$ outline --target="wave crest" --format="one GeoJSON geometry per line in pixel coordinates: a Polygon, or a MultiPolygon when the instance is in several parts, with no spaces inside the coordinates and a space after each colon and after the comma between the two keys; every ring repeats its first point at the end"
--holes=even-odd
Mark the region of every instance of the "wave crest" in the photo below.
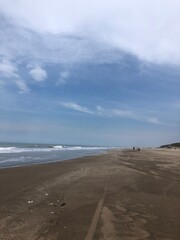
{"type": "Polygon", "coordinates": [[[60,151],[71,151],[91,150],[106,150],[110,148],[104,147],[98,147],[80,146],[67,146],[57,145],[55,146],[48,147],[42,148],[32,147],[28,148],[12,147],[0,147],[0,153],[13,153],[30,152],[43,152],[60,151]]]}

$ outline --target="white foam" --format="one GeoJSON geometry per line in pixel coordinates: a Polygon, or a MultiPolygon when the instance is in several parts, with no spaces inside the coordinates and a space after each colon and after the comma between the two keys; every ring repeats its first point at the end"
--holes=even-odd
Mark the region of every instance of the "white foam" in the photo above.
{"type": "MultiPolygon", "coordinates": [[[[75,146],[73,147],[68,147],[65,149],[72,150],[83,150],[83,148],[80,146],[75,146]]],[[[85,150],[86,149],[84,149],[84,150],[85,150]]]]}
{"type": "Polygon", "coordinates": [[[26,148],[10,147],[0,147],[0,153],[14,153],[31,152],[46,152],[59,151],[63,151],[67,150],[71,151],[80,150],[106,150],[109,148],[105,147],[97,147],[75,146],[68,146],[56,145],[58,146],[54,146],[51,148],[26,148]]]}
{"type": "Polygon", "coordinates": [[[59,145],[55,146],[54,145],[53,149],[63,149],[63,146],[59,145]]]}
{"type": "Polygon", "coordinates": [[[16,150],[16,147],[0,147],[0,153],[10,153],[16,150]]]}

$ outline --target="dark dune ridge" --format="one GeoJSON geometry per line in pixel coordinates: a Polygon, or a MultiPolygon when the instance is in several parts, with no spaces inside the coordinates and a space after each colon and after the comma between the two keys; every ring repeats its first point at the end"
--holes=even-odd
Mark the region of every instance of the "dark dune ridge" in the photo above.
{"type": "Polygon", "coordinates": [[[33,240],[37,239],[42,240],[48,239],[49,240],[93,240],[108,239],[115,240],[119,239],[128,240],[154,239],[163,240],[180,240],[180,151],[171,149],[145,150],[145,149],[138,152],[129,150],[113,151],[97,156],[92,156],[56,163],[6,169],[0,169],[0,239],[5,240],[33,240]]]}
{"type": "Polygon", "coordinates": [[[170,143],[172,144],[168,144],[160,146],[160,148],[180,148],[180,143],[170,143]]]}

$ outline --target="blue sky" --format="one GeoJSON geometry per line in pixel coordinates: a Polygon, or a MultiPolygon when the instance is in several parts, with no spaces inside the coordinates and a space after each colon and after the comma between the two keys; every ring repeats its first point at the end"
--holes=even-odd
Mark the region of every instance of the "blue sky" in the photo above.
{"type": "Polygon", "coordinates": [[[63,143],[70,144],[108,145],[113,146],[158,146],[165,143],[180,141],[180,52],[179,45],[180,39],[179,18],[180,3],[176,1],[144,1],[140,0],[128,1],[89,1],[76,0],[72,1],[53,1],[53,4],[46,0],[37,1],[8,0],[0,2],[0,141],[19,142],[63,143]]]}

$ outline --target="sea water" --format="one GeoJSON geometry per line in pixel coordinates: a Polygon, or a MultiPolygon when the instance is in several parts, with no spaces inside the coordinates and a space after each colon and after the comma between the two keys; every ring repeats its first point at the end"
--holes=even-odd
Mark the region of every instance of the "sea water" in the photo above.
{"type": "Polygon", "coordinates": [[[27,165],[44,163],[61,161],[64,160],[71,159],[79,157],[91,155],[95,155],[103,152],[112,148],[106,147],[91,146],[75,145],[52,144],[30,144],[24,143],[26,144],[18,143],[0,143],[0,168],[14,167],[27,165]]]}

